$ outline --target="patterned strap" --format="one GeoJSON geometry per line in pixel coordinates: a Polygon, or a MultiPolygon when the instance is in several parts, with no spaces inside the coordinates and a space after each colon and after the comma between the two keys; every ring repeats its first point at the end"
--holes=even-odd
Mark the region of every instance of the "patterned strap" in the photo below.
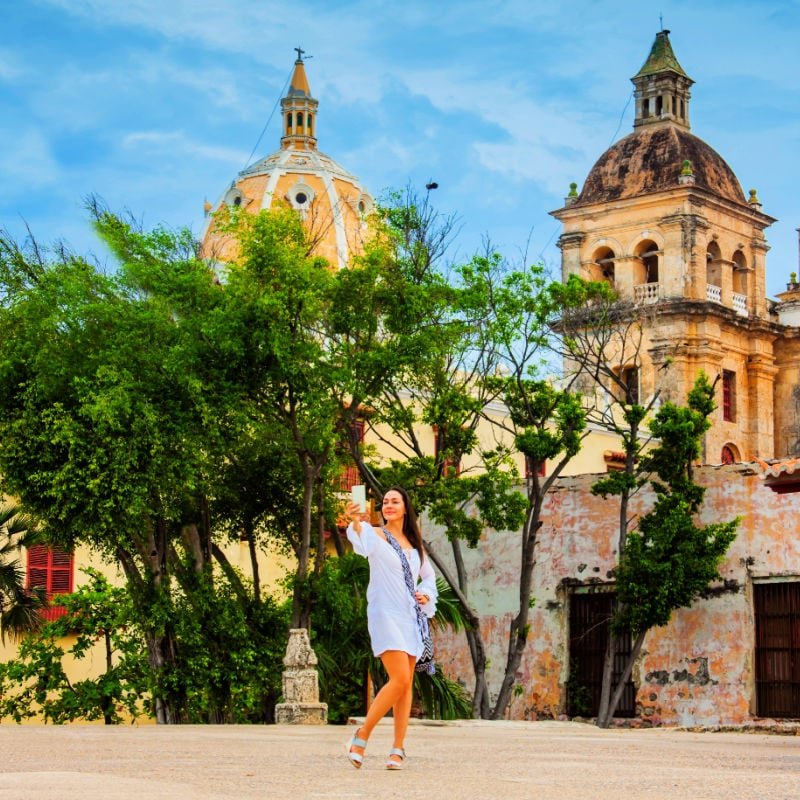
{"type": "MultiPolygon", "coordinates": [[[[399,544],[386,527],[381,527],[384,533],[387,541],[397,553],[400,559],[407,588],[414,603],[418,628],[423,642],[430,638],[429,625],[428,621],[422,612],[419,604],[416,598],[414,583],[407,557],[399,544]]],[[[435,668],[432,663],[428,666],[425,666],[425,671],[430,674],[434,674],[435,668]]]]}

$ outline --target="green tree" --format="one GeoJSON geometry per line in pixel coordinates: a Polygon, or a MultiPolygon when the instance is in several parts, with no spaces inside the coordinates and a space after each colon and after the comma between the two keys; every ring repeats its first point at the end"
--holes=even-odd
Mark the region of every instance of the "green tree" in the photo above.
{"type": "Polygon", "coordinates": [[[641,517],[635,530],[629,534],[615,573],[617,603],[611,627],[616,632],[630,632],[633,645],[605,714],[598,717],[598,725],[605,728],[609,725],[634,662],[638,656],[646,634],[651,628],[668,624],[674,610],[690,606],[699,598],[707,594],[713,582],[720,580],[719,566],[736,535],[739,519],[700,526],[694,520],[702,505],[705,489],[693,481],[693,465],[700,456],[702,437],[711,425],[709,418],[715,407],[714,388],[702,372],[689,394],[687,407],[665,403],[654,416],[649,428],[659,443],[643,457],[643,469],[655,475],[650,482],[656,497],[653,509],[641,517]]]}
{"type": "Polygon", "coordinates": [[[212,529],[210,501],[225,475],[232,447],[244,439],[249,423],[252,372],[242,371],[242,356],[254,342],[247,329],[232,326],[228,297],[212,268],[199,259],[189,232],[143,231],[94,203],[90,207],[98,233],[116,259],[116,271],[107,273],[84,259],[59,250],[49,262],[37,248],[26,254],[5,238],[0,243],[0,327],[5,345],[0,361],[0,431],[3,438],[0,465],[4,489],[18,498],[66,550],[80,542],[123,567],[147,648],[156,718],[161,722],[179,722],[190,718],[189,689],[178,667],[182,657],[174,610],[177,599],[199,593],[186,607],[206,614],[207,604],[200,601],[215,579],[212,563],[217,561],[241,603],[248,593],[218,545],[223,532],[212,529]]]}
{"type": "Polygon", "coordinates": [[[372,311],[368,335],[336,329],[342,345],[342,363],[356,366],[347,385],[354,388],[344,399],[343,435],[354,463],[377,501],[392,483],[407,486],[418,509],[447,530],[455,570],[428,540],[426,550],[460,602],[476,680],[472,702],[476,717],[488,715],[489,693],[485,678],[486,657],[479,614],[470,601],[461,543],[474,548],[486,526],[500,529],[515,528],[522,524],[524,500],[517,490],[518,479],[508,448],[483,449],[476,434],[488,405],[498,398],[497,388],[484,381],[482,376],[495,373],[499,358],[485,338],[486,312],[464,270],[444,263],[455,220],[440,215],[430,203],[428,194],[420,196],[411,189],[391,197],[379,210],[381,225],[373,246],[345,280],[366,284],[356,294],[372,311]],[[379,462],[346,433],[355,413],[366,406],[365,423],[394,456],[379,462]],[[426,427],[436,432],[432,453],[421,433],[426,427]],[[378,279],[368,277],[373,269],[378,279]],[[466,467],[467,458],[476,465],[466,467]]]}
{"type": "MultiPolygon", "coordinates": [[[[525,493],[521,498],[519,524],[508,529],[520,528],[519,594],[517,610],[510,623],[504,676],[490,715],[492,719],[502,719],[515,689],[516,677],[530,632],[529,615],[533,603],[532,584],[536,545],[544,501],[549,489],[580,449],[586,423],[581,397],[566,380],[559,385],[540,376],[546,363],[549,325],[556,310],[546,290],[547,283],[543,268],[537,265],[518,269],[509,269],[498,256],[475,260],[462,271],[466,291],[474,307],[485,309],[486,316],[480,327],[484,347],[499,367],[494,374],[485,372],[480,383],[508,409],[506,415],[481,414],[499,433],[497,440],[510,438],[516,450],[525,457],[525,493]]],[[[485,494],[477,503],[486,503],[485,494]]]]}
{"type": "MultiPolygon", "coordinates": [[[[551,345],[563,360],[564,373],[581,389],[588,420],[615,435],[620,443],[622,468],[597,482],[593,488],[594,494],[619,496],[616,553],[624,553],[630,529],[635,522],[629,511],[631,501],[647,482],[648,474],[642,459],[652,440],[646,423],[659,401],[660,392],[656,390],[647,398],[641,396],[640,377],[644,344],[644,325],[656,312],[655,306],[643,309],[620,299],[605,282],[590,282],[573,275],[564,283],[552,283],[548,290],[555,314],[551,326],[554,334],[551,345]]],[[[605,717],[614,688],[612,683],[619,638],[611,626],[604,656],[599,718],[605,717]]],[[[615,597],[614,608],[620,601],[615,597]]]]}

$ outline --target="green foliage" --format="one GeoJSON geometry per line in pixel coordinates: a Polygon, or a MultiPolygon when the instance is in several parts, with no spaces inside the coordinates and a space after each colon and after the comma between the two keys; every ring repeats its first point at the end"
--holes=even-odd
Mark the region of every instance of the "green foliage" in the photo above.
{"type": "Polygon", "coordinates": [[[447,677],[440,668],[434,675],[415,673],[415,692],[427,718],[432,719],[450,720],[457,719],[470,719],[473,715],[471,697],[462,684],[447,677]]]}
{"type": "Polygon", "coordinates": [[[177,592],[168,611],[175,622],[176,639],[180,656],[175,665],[158,676],[159,680],[169,683],[170,693],[185,696],[186,722],[241,723],[274,721],[274,708],[281,691],[282,660],[286,650],[289,616],[286,608],[268,596],[260,602],[240,596],[223,576],[213,581],[200,574],[191,592],[177,592]]]}
{"type": "Polygon", "coordinates": [[[675,609],[688,606],[707,592],[711,583],[719,578],[718,567],[736,534],[739,519],[700,526],[696,524],[695,517],[702,503],[705,490],[692,481],[691,466],[699,455],[702,436],[710,425],[708,417],[714,408],[713,389],[705,375],[701,374],[689,396],[687,408],[665,403],[655,416],[650,428],[660,443],[645,457],[643,466],[657,475],[652,482],[657,497],[653,509],[641,518],[636,530],[629,534],[616,574],[619,607],[613,623],[616,630],[629,630],[635,635],[652,627],[666,625],[675,609]]]}
{"type": "Polygon", "coordinates": [[[7,505],[0,508],[0,641],[5,641],[6,636],[17,638],[26,632],[36,629],[40,620],[38,611],[43,602],[37,593],[26,590],[24,569],[18,559],[22,546],[30,546],[36,542],[38,535],[30,520],[14,505],[7,505]]]}
{"type": "Polygon", "coordinates": [[[22,639],[16,659],[0,664],[0,718],[9,717],[17,722],[40,715],[44,721],[57,724],[78,720],[104,720],[107,725],[132,720],[142,714],[148,683],[148,673],[143,638],[133,619],[133,610],[127,593],[123,589],[112,587],[102,575],[95,570],[85,569],[90,581],[72,594],[59,596],[58,603],[66,608],[66,613],[56,621],[47,623],[22,639]],[[97,661],[104,659],[106,668],[97,677],[71,682],[67,676],[66,661],[80,662],[88,658],[97,661]]]}
{"type": "Polygon", "coordinates": [[[374,667],[367,622],[366,588],[369,581],[369,563],[364,557],[349,553],[337,559],[329,559],[313,586],[313,602],[311,620],[312,645],[318,658],[321,700],[328,703],[328,718],[331,723],[345,724],[349,716],[362,713],[366,703],[366,681],[369,670],[374,667]]]}

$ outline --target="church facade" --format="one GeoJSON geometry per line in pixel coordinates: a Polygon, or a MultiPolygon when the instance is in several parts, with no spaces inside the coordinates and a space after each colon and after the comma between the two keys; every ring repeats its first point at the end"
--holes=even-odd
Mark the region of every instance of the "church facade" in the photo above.
{"type": "MultiPolygon", "coordinates": [[[[641,402],[668,400],[683,404],[700,370],[717,382],[717,407],[694,478],[707,489],[700,524],[742,517],[738,533],[720,569],[722,579],[708,597],[674,613],[669,625],[649,631],[616,713],[639,724],[735,725],[800,716],[800,551],[796,536],[800,517],[799,421],[800,395],[800,286],[794,273],[777,303],[766,296],[767,229],[775,220],[764,212],[754,189],[746,195],[724,158],[690,131],[690,89],[693,83],[674,55],[667,30],[659,31],[645,64],[633,78],[636,104],[634,131],[611,146],[595,163],[579,192],[575,184],[563,207],[551,213],[564,224],[560,242],[563,280],[573,275],[608,283],[640,318],[642,339],[632,363],[622,348],[615,370],[630,370],[641,402]]],[[[574,473],[557,481],[547,497],[538,534],[529,638],[509,716],[526,719],[595,715],[597,711],[617,555],[618,500],[593,496],[590,488],[600,475],[574,473]]],[[[518,537],[487,532],[477,549],[469,552],[468,580],[475,603],[484,611],[482,630],[488,649],[490,686],[499,686],[507,647],[508,627],[519,603],[515,577],[520,555],[518,537]]],[[[457,635],[441,635],[446,669],[457,677],[471,674],[470,654],[457,635]]],[[[631,516],[646,512],[654,498],[645,492],[634,499],[631,516]]],[[[432,540],[446,550],[446,533],[437,530],[432,540]]],[[[598,450],[589,437],[585,448],[598,450]]]]}

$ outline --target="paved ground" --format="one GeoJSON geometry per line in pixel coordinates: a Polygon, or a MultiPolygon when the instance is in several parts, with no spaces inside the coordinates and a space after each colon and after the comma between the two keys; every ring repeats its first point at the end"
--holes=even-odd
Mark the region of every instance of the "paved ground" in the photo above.
{"type": "Polygon", "coordinates": [[[353,798],[420,800],[474,800],[493,797],[502,800],[627,800],[632,797],[662,800],[798,800],[800,796],[800,741],[799,737],[741,733],[692,733],[666,729],[600,731],[586,724],[563,722],[469,722],[412,725],[407,742],[410,760],[404,772],[389,772],[382,768],[390,743],[390,725],[381,725],[372,738],[363,769],[355,771],[344,758],[344,743],[354,727],[215,726],[167,727],[28,726],[0,725],[0,799],[5,800],[211,800],[353,798]]]}

